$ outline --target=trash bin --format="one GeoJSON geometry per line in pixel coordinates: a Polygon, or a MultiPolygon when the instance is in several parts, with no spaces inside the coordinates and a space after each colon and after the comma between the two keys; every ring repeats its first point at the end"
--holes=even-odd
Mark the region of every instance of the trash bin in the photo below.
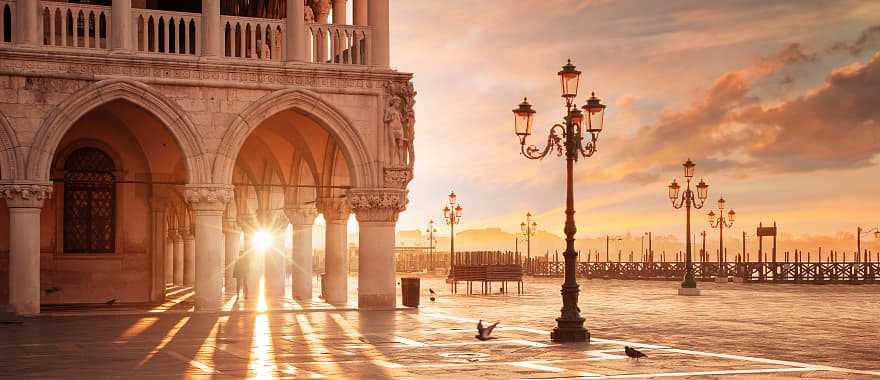
{"type": "Polygon", "coordinates": [[[322,299],[326,300],[326,275],[327,274],[323,273],[319,275],[320,284],[321,296],[322,299]]]}
{"type": "Polygon", "coordinates": [[[401,278],[401,288],[402,302],[404,306],[411,307],[418,307],[420,299],[420,278],[401,278]]]}

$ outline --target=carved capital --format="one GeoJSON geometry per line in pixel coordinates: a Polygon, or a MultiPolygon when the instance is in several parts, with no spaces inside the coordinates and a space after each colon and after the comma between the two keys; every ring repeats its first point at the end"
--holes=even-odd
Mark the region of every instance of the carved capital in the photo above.
{"type": "Polygon", "coordinates": [[[220,185],[207,184],[203,185],[187,185],[183,193],[184,198],[191,206],[194,211],[224,211],[227,203],[234,198],[232,186],[220,185]]]}
{"type": "Polygon", "coordinates": [[[239,232],[238,224],[236,219],[234,218],[224,218],[223,221],[223,226],[224,232],[230,233],[234,233],[239,232]]]}
{"type": "Polygon", "coordinates": [[[9,208],[41,208],[45,199],[50,199],[53,191],[52,185],[48,183],[4,183],[0,185],[0,198],[5,199],[9,208]]]}
{"type": "Polygon", "coordinates": [[[383,182],[385,187],[399,189],[405,189],[413,177],[413,172],[412,168],[402,167],[386,167],[384,170],[383,182]]]}
{"type": "Polygon", "coordinates": [[[288,218],[291,224],[295,226],[300,225],[312,225],[317,215],[317,211],[315,207],[305,207],[286,208],[284,211],[288,218]]]}
{"type": "Polygon", "coordinates": [[[407,195],[409,190],[399,189],[352,189],[348,191],[348,199],[352,210],[356,215],[358,221],[365,222],[396,222],[398,218],[399,213],[405,210],[408,202],[407,195]]]}
{"type": "Polygon", "coordinates": [[[279,210],[262,210],[257,212],[257,217],[260,227],[264,229],[275,230],[284,230],[288,224],[288,218],[285,213],[279,210]]]}
{"type": "Polygon", "coordinates": [[[336,221],[343,222],[347,221],[351,212],[351,208],[347,199],[335,197],[328,197],[326,198],[320,198],[318,204],[319,210],[323,215],[326,221],[336,221]]]}

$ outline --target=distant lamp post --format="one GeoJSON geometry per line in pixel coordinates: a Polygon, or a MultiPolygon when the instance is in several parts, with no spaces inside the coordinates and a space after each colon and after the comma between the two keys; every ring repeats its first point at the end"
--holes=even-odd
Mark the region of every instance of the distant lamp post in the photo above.
{"type": "Polygon", "coordinates": [[[452,272],[452,268],[454,264],[454,256],[455,252],[454,247],[454,238],[455,234],[454,231],[455,225],[460,223],[463,209],[461,205],[457,201],[457,197],[453,190],[448,197],[448,203],[443,210],[445,223],[450,226],[450,275],[452,272]]]}
{"type": "Polygon", "coordinates": [[[530,237],[535,235],[537,227],[537,223],[534,220],[532,215],[530,212],[526,214],[526,218],[520,225],[522,233],[526,238],[527,246],[527,261],[530,257],[530,237]]]}
{"type": "MultiPolygon", "coordinates": [[[[864,230],[859,226],[857,229],[857,257],[862,255],[861,244],[861,236],[864,235],[869,234],[873,232],[875,239],[880,240],[880,227],[876,227],[864,230]]],[[[866,258],[865,261],[869,261],[866,258]]]]}
{"type": "Polygon", "coordinates": [[[436,236],[437,230],[434,226],[434,222],[432,218],[428,223],[428,228],[427,226],[426,233],[428,234],[429,250],[429,266],[430,270],[434,270],[434,250],[436,242],[436,236]]]}
{"type": "Polygon", "coordinates": [[[561,95],[565,100],[565,109],[564,124],[554,124],[550,129],[546,146],[542,149],[532,145],[526,145],[526,140],[532,132],[535,111],[525,98],[513,112],[515,117],[515,132],[521,142],[521,153],[529,159],[542,159],[553,151],[559,156],[565,156],[566,164],[566,217],[564,230],[566,237],[566,249],[563,254],[565,262],[565,274],[561,292],[563,301],[560,317],[556,319],[557,325],[551,333],[551,340],[558,342],[580,342],[589,340],[589,332],[584,327],[578,304],[579,287],[575,277],[577,253],[574,246],[576,229],[574,217],[573,176],[573,164],[581,157],[590,157],[597,151],[597,139],[604,126],[604,112],[606,108],[593,93],[587,100],[581,112],[573,101],[578,92],[580,73],[570,61],[558,73],[561,86],[561,95]]]}
{"type": "Polygon", "coordinates": [[[724,211],[726,206],[726,202],[722,196],[717,202],[718,212],[717,216],[712,209],[707,215],[709,224],[710,224],[711,228],[719,228],[719,254],[718,258],[719,266],[719,270],[721,269],[720,265],[724,262],[724,246],[723,235],[724,228],[729,228],[733,227],[736,214],[732,208],[727,212],[727,216],[725,216],[724,211]]]}
{"type": "Polygon", "coordinates": [[[674,208],[679,209],[685,206],[686,212],[686,270],[683,281],[679,290],[679,295],[699,295],[694,275],[692,256],[690,213],[692,207],[696,209],[702,208],[708,195],[708,185],[701,179],[696,186],[696,196],[691,189],[691,180],[694,175],[695,165],[689,158],[683,165],[686,184],[685,191],[681,193],[681,187],[675,179],[668,187],[668,196],[674,208]]]}

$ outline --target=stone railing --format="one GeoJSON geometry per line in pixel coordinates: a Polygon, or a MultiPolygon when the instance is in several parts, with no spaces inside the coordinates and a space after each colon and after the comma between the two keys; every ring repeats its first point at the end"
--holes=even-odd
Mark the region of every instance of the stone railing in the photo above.
{"type": "Polygon", "coordinates": [[[370,28],[361,26],[311,23],[306,25],[307,31],[307,48],[310,53],[306,56],[314,63],[364,64],[369,63],[370,41],[370,28]]]}
{"type": "Polygon", "coordinates": [[[132,9],[132,49],[147,53],[197,55],[201,54],[201,14],[143,9],[132,9]]]}
{"type": "Polygon", "coordinates": [[[12,33],[14,30],[14,24],[15,4],[15,0],[0,0],[0,44],[12,43],[12,33]]]}
{"type": "Polygon", "coordinates": [[[221,16],[224,34],[224,56],[233,58],[260,60],[282,61],[285,56],[284,48],[285,24],[284,20],[259,18],[227,16],[221,16]]]}
{"type": "Polygon", "coordinates": [[[48,1],[41,1],[40,6],[42,45],[69,47],[80,49],[110,49],[110,37],[111,7],[48,1]]]}

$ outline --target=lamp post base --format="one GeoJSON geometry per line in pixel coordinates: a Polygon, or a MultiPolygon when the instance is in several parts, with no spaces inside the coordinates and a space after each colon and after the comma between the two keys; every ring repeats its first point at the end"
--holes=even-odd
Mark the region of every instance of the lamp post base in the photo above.
{"type": "Polygon", "coordinates": [[[563,343],[572,342],[589,342],[590,336],[589,331],[583,327],[584,318],[580,318],[580,320],[571,321],[563,320],[560,318],[556,318],[558,325],[551,333],[551,341],[563,343]]]}
{"type": "Polygon", "coordinates": [[[678,289],[678,295],[683,296],[697,296],[701,295],[701,293],[700,289],[696,288],[687,288],[683,287],[678,289]]]}

